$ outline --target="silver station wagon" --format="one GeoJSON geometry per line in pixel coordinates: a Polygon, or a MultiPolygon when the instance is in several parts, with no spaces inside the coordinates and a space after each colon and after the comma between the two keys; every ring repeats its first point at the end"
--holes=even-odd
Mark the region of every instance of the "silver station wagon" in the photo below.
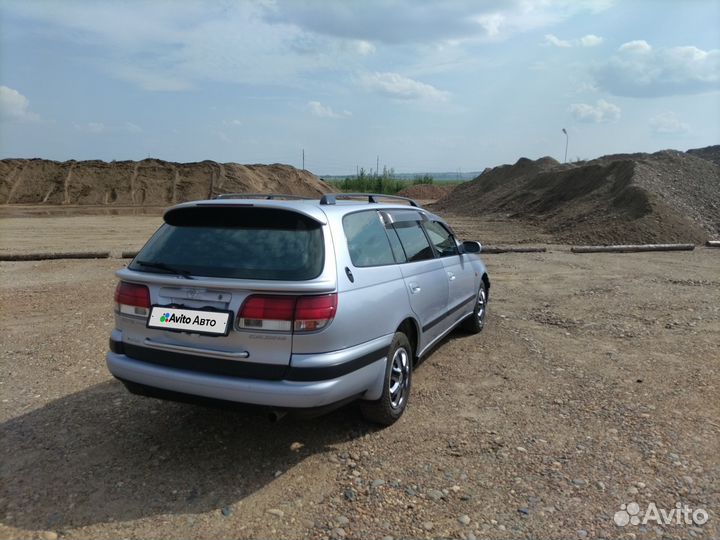
{"type": "Polygon", "coordinates": [[[414,365],[457,325],[474,334],[481,331],[485,323],[490,282],[480,257],[481,245],[474,241],[458,242],[451,228],[440,218],[405,198],[366,194],[327,194],[318,200],[287,196],[240,194],[176,205],[165,212],[163,224],[126,268],[117,272],[115,323],[106,360],[110,372],[135,394],[184,401],[222,401],[267,406],[275,420],[289,411],[320,413],[357,399],[367,420],[388,425],[398,420],[408,404],[414,365]]]}

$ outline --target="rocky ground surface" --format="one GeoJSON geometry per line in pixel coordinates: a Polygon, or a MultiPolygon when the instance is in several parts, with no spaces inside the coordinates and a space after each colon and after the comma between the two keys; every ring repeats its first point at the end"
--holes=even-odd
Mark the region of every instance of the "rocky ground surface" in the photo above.
{"type": "MultiPolygon", "coordinates": [[[[352,405],[320,419],[285,419],[273,425],[258,411],[221,411],[134,397],[108,375],[103,359],[112,322],[113,271],[123,266],[122,260],[17,262],[0,264],[0,537],[27,538],[369,538],[717,538],[720,531],[720,251],[703,248],[680,253],[574,255],[552,245],[550,253],[485,255],[493,283],[488,327],[476,337],[454,332],[415,371],[410,406],[400,423],[382,430],[365,423],[352,405]],[[707,524],[615,525],[612,516],[633,501],[644,511],[650,503],[669,512],[678,503],[709,512],[707,524]]],[[[464,236],[489,243],[524,237],[541,240],[542,235],[498,220],[454,222],[464,236]]],[[[74,231],[58,244],[69,251],[80,249],[88,240],[74,231]]],[[[142,244],[141,230],[129,243],[142,244]]]]}

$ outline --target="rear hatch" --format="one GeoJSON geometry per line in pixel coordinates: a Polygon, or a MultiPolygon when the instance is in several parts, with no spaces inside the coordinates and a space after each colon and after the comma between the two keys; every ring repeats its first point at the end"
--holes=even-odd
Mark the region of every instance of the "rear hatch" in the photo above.
{"type": "Polygon", "coordinates": [[[259,378],[281,378],[290,361],[293,335],[299,332],[319,331],[333,319],[337,302],[335,269],[333,249],[322,212],[314,207],[300,210],[281,207],[282,203],[224,204],[207,203],[202,205],[185,205],[171,209],[165,215],[165,222],[126,269],[117,273],[121,280],[116,293],[116,320],[123,337],[125,355],[140,360],[190,370],[259,378]]]}

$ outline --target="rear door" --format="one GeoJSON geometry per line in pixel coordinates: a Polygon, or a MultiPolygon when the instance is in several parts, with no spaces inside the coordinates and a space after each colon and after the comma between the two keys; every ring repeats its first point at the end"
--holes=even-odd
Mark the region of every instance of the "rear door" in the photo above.
{"type": "Polygon", "coordinates": [[[446,327],[443,323],[448,302],[449,288],[445,269],[441,260],[437,256],[420,224],[422,217],[418,211],[403,210],[388,212],[392,223],[388,230],[392,243],[396,238],[403,251],[406,262],[400,266],[412,309],[420,321],[423,337],[421,348],[440,335],[446,327]]]}

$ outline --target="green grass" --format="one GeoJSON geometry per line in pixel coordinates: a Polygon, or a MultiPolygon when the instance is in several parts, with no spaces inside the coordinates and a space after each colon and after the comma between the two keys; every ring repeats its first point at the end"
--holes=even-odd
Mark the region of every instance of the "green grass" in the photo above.
{"type": "MultiPolygon", "coordinates": [[[[373,193],[393,195],[413,185],[422,184],[432,184],[436,183],[432,176],[427,174],[423,175],[419,175],[414,178],[409,180],[396,178],[392,171],[388,172],[386,170],[382,176],[367,175],[361,170],[359,175],[354,177],[350,177],[340,180],[327,180],[327,183],[340,192],[353,193],[373,193]]],[[[440,185],[454,185],[461,182],[447,182],[443,181],[440,185]]]]}

